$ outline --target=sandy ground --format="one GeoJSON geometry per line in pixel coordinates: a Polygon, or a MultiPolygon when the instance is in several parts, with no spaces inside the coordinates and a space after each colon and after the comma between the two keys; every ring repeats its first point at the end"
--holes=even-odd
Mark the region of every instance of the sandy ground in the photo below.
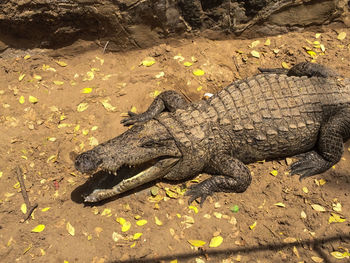
{"type": "MultiPolygon", "coordinates": [[[[234,80],[257,73],[257,67],[281,67],[283,61],[290,66],[298,62],[314,60],[332,67],[349,78],[350,58],[350,29],[341,29],[337,31],[328,29],[316,38],[315,32],[297,33],[255,40],[238,40],[214,41],[199,39],[194,41],[184,40],[176,44],[162,45],[150,49],[117,54],[103,54],[102,50],[89,50],[74,56],[72,51],[83,50],[89,45],[80,42],[73,47],[53,51],[47,50],[5,51],[0,62],[0,262],[9,262],[227,262],[349,262],[350,237],[349,152],[347,146],[341,162],[324,174],[299,182],[298,178],[288,176],[286,161],[261,162],[249,165],[253,175],[253,181],[247,192],[240,194],[218,193],[209,198],[201,209],[196,203],[191,208],[187,204],[187,198],[181,194],[186,182],[179,183],[157,182],[117,198],[92,206],[83,204],[81,198],[88,176],[76,172],[71,157],[125,131],[120,121],[128,110],[144,111],[159,92],[171,89],[177,90],[191,100],[201,99],[206,92],[216,92],[234,80]],[[14,170],[18,165],[22,168],[30,201],[39,205],[30,219],[24,223],[20,222],[24,215],[21,209],[24,202],[14,170]],[[155,63],[149,67],[139,64],[147,57],[154,57],[155,63]],[[199,240],[207,242],[200,247],[192,246],[189,240],[199,240]],[[346,222],[329,223],[330,218],[337,219],[337,215],[346,222]],[[204,75],[196,76],[192,73],[197,69],[204,70],[204,75]],[[339,32],[347,32],[344,40],[337,39],[339,32]],[[213,237],[223,243],[209,244],[213,237]],[[233,205],[238,205],[239,211],[232,212],[233,205]],[[152,197],[150,189],[157,195],[152,197]]],[[[201,180],[207,175],[200,175],[197,180],[201,180]]]]}

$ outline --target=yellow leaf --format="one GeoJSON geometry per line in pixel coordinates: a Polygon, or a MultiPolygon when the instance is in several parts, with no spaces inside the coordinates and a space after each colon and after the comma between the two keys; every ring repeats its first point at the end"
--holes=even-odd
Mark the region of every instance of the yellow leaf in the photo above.
{"type": "Polygon", "coordinates": [[[309,191],[307,187],[304,187],[302,188],[303,192],[307,194],[309,191]]]}
{"type": "Polygon", "coordinates": [[[130,244],[130,248],[132,248],[136,246],[136,242],[134,242],[131,246],[130,244]]]}
{"type": "Polygon", "coordinates": [[[34,74],[33,73],[33,78],[39,81],[43,79],[42,78],[40,75],[34,74]]]}
{"type": "Polygon", "coordinates": [[[92,137],[89,138],[89,145],[95,147],[93,146],[97,146],[99,144],[97,139],[96,138],[92,136],[92,137]]]}
{"type": "Polygon", "coordinates": [[[94,79],[94,71],[92,70],[93,71],[89,71],[86,73],[86,77],[82,80],[84,81],[88,81],[86,80],[90,81],[94,79]]]}
{"type": "Polygon", "coordinates": [[[322,179],[319,180],[319,185],[321,186],[325,184],[326,184],[326,180],[322,179]]]}
{"type": "Polygon", "coordinates": [[[22,203],[21,208],[22,213],[25,214],[27,213],[27,207],[25,203],[22,203]]]}
{"type": "Polygon", "coordinates": [[[284,204],[280,202],[276,203],[273,205],[280,207],[285,207],[285,204],[284,204]]]}
{"type": "Polygon", "coordinates": [[[192,206],[187,207],[192,210],[196,213],[198,213],[198,208],[195,206],[194,206],[190,205],[192,206]]]}
{"type": "Polygon", "coordinates": [[[206,244],[206,242],[201,240],[188,240],[188,241],[192,246],[196,247],[200,247],[206,244]]]}
{"type": "Polygon", "coordinates": [[[0,178],[3,176],[3,172],[0,172],[0,178]]]}
{"type": "Polygon", "coordinates": [[[344,40],[346,36],[346,32],[342,32],[338,34],[337,39],[340,40],[344,40]]]}
{"type": "Polygon", "coordinates": [[[272,170],[270,173],[271,175],[276,176],[278,175],[278,171],[276,170],[272,170]]]}
{"type": "Polygon", "coordinates": [[[127,232],[131,227],[131,223],[128,221],[126,221],[122,226],[121,230],[123,231],[121,232],[127,232]]]}
{"type": "Polygon", "coordinates": [[[13,186],[15,189],[19,189],[20,187],[20,183],[18,182],[13,185],[13,186]]]}
{"type": "Polygon", "coordinates": [[[320,48],[322,52],[325,52],[325,46],[322,44],[320,44],[320,48]]]}
{"type": "Polygon", "coordinates": [[[115,219],[117,220],[116,221],[121,225],[123,225],[127,222],[124,218],[120,217],[115,219]]]}
{"type": "Polygon", "coordinates": [[[69,223],[71,222],[67,222],[66,227],[66,229],[71,236],[74,236],[75,234],[75,228],[69,223]]]}
{"type": "Polygon", "coordinates": [[[65,83],[62,81],[55,80],[52,82],[56,85],[62,85],[65,83]]]}
{"type": "Polygon", "coordinates": [[[28,99],[29,101],[30,102],[34,104],[38,102],[38,99],[35,97],[30,95],[28,99]]]}
{"type": "Polygon", "coordinates": [[[45,71],[49,71],[56,72],[56,70],[48,65],[44,64],[43,63],[42,70],[45,71]]]}
{"type": "Polygon", "coordinates": [[[321,35],[321,33],[316,33],[315,36],[315,38],[319,38],[321,35]]]}
{"type": "Polygon", "coordinates": [[[264,45],[269,46],[271,43],[270,39],[267,39],[264,44],[264,45]]]}
{"type": "Polygon", "coordinates": [[[20,104],[24,104],[25,103],[25,99],[24,96],[20,96],[19,101],[20,104]]]}
{"type": "Polygon", "coordinates": [[[181,62],[185,59],[182,55],[181,57],[181,54],[175,56],[172,58],[181,62]]]}
{"type": "Polygon", "coordinates": [[[24,60],[29,60],[27,59],[31,58],[31,55],[28,54],[24,56],[24,60]]]}
{"type": "Polygon", "coordinates": [[[21,81],[23,80],[26,74],[20,74],[18,80],[21,81]]]}
{"type": "Polygon", "coordinates": [[[117,108],[113,106],[109,103],[109,99],[104,99],[100,100],[100,101],[104,107],[107,111],[111,111],[112,112],[117,110],[117,108]]]}
{"type": "Polygon", "coordinates": [[[60,66],[62,67],[66,67],[68,64],[66,62],[58,60],[54,61],[60,66]]]}
{"type": "Polygon", "coordinates": [[[160,91],[156,90],[150,94],[150,97],[155,98],[161,93],[160,91]]]}
{"type": "Polygon", "coordinates": [[[197,91],[201,91],[203,88],[204,87],[200,86],[197,88],[197,91]]]}
{"type": "Polygon", "coordinates": [[[319,257],[314,256],[310,258],[312,259],[312,260],[317,263],[322,263],[324,260],[323,259],[319,257]]]}
{"type": "Polygon", "coordinates": [[[111,213],[111,209],[106,208],[102,211],[101,216],[108,216],[108,217],[112,215],[111,213]]]}
{"type": "Polygon", "coordinates": [[[346,219],[341,217],[341,216],[334,213],[331,213],[331,215],[328,221],[330,222],[328,223],[338,223],[345,222],[346,220],[346,219]]]}
{"type": "Polygon", "coordinates": [[[170,263],[178,263],[178,260],[176,259],[172,260],[171,259],[170,263]]]}
{"type": "Polygon", "coordinates": [[[135,223],[139,226],[142,226],[146,224],[147,224],[147,220],[143,219],[139,220],[135,223]]]}
{"type": "Polygon", "coordinates": [[[223,237],[219,236],[215,236],[217,237],[213,237],[210,242],[209,245],[209,247],[217,247],[221,245],[223,241],[223,237]]]}
{"type": "Polygon", "coordinates": [[[324,212],[327,210],[325,208],[317,204],[312,204],[311,207],[316,211],[320,212],[324,212]]]}
{"type": "Polygon", "coordinates": [[[161,72],[156,75],[155,76],[156,78],[160,78],[166,75],[165,74],[164,72],[161,72]]]}
{"type": "Polygon", "coordinates": [[[37,233],[41,232],[45,229],[45,225],[41,224],[38,225],[30,231],[33,232],[37,233]]]}
{"type": "Polygon", "coordinates": [[[143,66],[149,67],[156,63],[155,59],[151,57],[148,57],[144,59],[141,63],[143,66]]]}
{"type": "Polygon", "coordinates": [[[350,256],[346,254],[348,254],[347,252],[343,253],[338,251],[334,251],[334,252],[329,253],[334,257],[338,259],[342,259],[350,256]]]}
{"type": "Polygon", "coordinates": [[[86,88],[84,88],[80,91],[82,92],[80,93],[87,94],[92,92],[92,88],[90,87],[86,88]]]}
{"type": "Polygon", "coordinates": [[[136,107],[134,106],[133,106],[130,111],[134,113],[138,112],[137,111],[136,107]]]}
{"type": "Polygon", "coordinates": [[[254,50],[252,50],[251,53],[252,56],[258,58],[260,58],[260,53],[258,51],[254,50]]]}
{"type": "Polygon", "coordinates": [[[81,112],[85,111],[88,107],[88,103],[80,103],[77,107],[77,111],[80,112],[81,112]]]}
{"type": "Polygon", "coordinates": [[[317,54],[315,52],[311,50],[307,50],[307,53],[313,58],[317,57],[317,54]]]}
{"type": "Polygon", "coordinates": [[[43,212],[44,212],[48,211],[51,207],[46,207],[40,210],[42,211],[43,212]]]}
{"type": "Polygon", "coordinates": [[[189,67],[193,65],[193,63],[189,62],[184,62],[184,66],[189,67]]]}
{"type": "Polygon", "coordinates": [[[257,223],[256,221],[251,225],[248,227],[252,230],[256,227],[257,223]]]}
{"type": "Polygon", "coordinates": [[[121,239],[123,239],[123,236],[122,235],[115,232],[113,232],[112,237],[112,239],[116,242],[117,242],[121,239]]]}
{"type": "Polygon", "coordinates": [[[159,226],[163,225],[162,221],[156,216],[155,217],[155,221],[156,225],[160,225],[159,226]]]}
{"type": "Polygon", "coordinates": [[[133,239],[136,240],[140,238],[143,234],[144,233],[136,233],[133,235],[133,239]]]}
{"type": "Polygon", "coordinates": [[[99,237],[101,232],[103,231],[103,228],[99,227],[95,227],[94,232],[95,230],[96,235],[99,237]]]}
{"type": "Polygon", "coordinates": [[[200,76],[204,75],[205,72],[203,70],[199,69],[195,69],[194,71],[193,69],[193,74],[196,76],[200,76]]]}
{"type": "Polygon", "coordinates": [[[260,43],[260,41],[258,40],[254,41],[248,46],[251,48],[253,48],[259,45],[260,43]]]}
{"type": "Polygon", "coordinates": [[[286,69],[289,69],[290,67],[286,62],[282,62],[282,67],[286,69]]]}
{"type": "Polygon", "coordinates": [[[337,202],[338,203],[332,204],[333,208],[333,210],[337,212],[341,212],[342,211],[342,207],[341,203],[337,202]]]}

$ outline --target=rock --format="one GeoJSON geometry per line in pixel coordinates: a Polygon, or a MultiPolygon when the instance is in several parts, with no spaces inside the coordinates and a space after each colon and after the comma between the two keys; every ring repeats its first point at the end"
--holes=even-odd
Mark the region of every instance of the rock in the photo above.
{"type": "Polygon", "coordinates": [[[59,48],[67,46],[80,39],[93,41],[102,48],[106,46],[106,51],[121,51],[133,48],[144,48],[164,43],[166,38],[191,37],[202,34],[213,39],[227,37],[227,34],[241,35],[243,37],[252,37],[284,33],[293,30],[301,30],[310,26],[314,27],[336,21],[349,24],[349,11],[348,0],[306,0],[302,1],[288,0],[233,0],[229,1],[217,0],[106,0],[59,0],[55,1],[39,0],[9,0],[0,2],[0,52],[9,46],[15,48],[59,48]]]}

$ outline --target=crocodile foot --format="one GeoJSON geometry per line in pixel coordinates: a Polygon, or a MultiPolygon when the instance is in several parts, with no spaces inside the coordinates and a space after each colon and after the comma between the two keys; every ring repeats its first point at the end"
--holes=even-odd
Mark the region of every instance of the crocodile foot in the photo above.
{"type": "Polygon", "coordinates": [[[140,115],[141,114],[132,113],[134,112],[129,111],[128,113],[129,117],[126,118],[121,120],[121,123],[125,126],[129,126],[141,121],[139,119],[140,115]]]}
{"type": "Polygon", "coordinates": [[[301,180],[314,175],[319,174],[325,171],[331,167],[331,163],[327,161],[320,155],[316,152],[315,151],[311,151],[311,152],[304,153],[297,156],[299,160],[293,163],[290,167],[290,171],[291,175],[299,174],[300,175],[299,179],[301,182],[301,180]]]}
{"type": "Polygon", "coordinates": [[[186,196],[190,196],[188,203],[189,205],[194,201],[199,198],[200,198],[199,205],[200,203],[200,207],[202,207],[204,202],[208,196],[209,196],[212,194],[212,190],[211,192],[208,187],[204,186],[208,183],[205,181],[201,182],[201,183],[194,185],[193,184],[185,194],[186,196]]]}

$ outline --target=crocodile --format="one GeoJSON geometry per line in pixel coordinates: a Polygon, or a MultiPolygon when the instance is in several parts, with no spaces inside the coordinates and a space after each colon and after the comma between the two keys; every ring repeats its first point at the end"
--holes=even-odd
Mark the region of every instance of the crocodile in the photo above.
{"type": "Polygon", "coordinates": [[[117,175],[121,169],[126,169],[126,176],[120,179],[120,182],[108,189],[96,189],[90,194],[84,197],[85,202],[96,202],[130,190],[151,181],[161,178],[172,180],[186,180],[204,172],[212,176],[197,184],[192,185],[186,192],[190,203],[196,200],[202,205],[206,198],[216,192],[227,192],[240,193],[245,191],[251,183],[252,178],[247,164],[262,160],[280,159],[293,156],[298,159],[290,166],[290,175],[300,175],[300,180],[326,171],[340,160],[343,153],[344,142],[350,138],[350,79],[343,77],[327,67],[319,64],[305,62],[294,65],[290,70],[278,69],[260,69],[260,73],[242,80],[237,80],[206,100],[188,103],[184,97],[175,91],[166,91],[157,96],[146,111],[140,114],[129,112],[129,116],[121,121],[125,126],[133,125],[122,134],[78,155],[74,165],[79,172],[92,174],[100,169],[117,175]]]}

